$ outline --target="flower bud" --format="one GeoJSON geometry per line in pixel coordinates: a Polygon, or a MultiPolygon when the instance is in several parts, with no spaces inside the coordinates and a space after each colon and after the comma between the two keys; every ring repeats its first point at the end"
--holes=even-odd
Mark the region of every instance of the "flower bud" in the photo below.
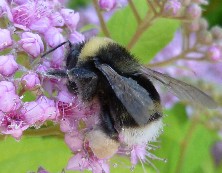
{"type": "Polygon", "coordinates": [[[8,55],[4,56],[0,56],[0,74],[4,75],[5,76],[10,76],[16,72],[14,71],[17,71],[19,67],[15,60],[14,61],[14,56],[12,55],[8,55]]]}
{"type": "Polygon", "coordinates": [[[167,15],[172,16],[176,16],[179,12],[181,8],[181,3],[179,1],[175,0],[169,0],[165,3],[164,8],[164,14],[167,15]]]}
{"type": "Polygon", "coordinates": [[[213,38],[218,39],[222,39],[222,28],[221,28],[218,26],[214,26],[211,30],[211,32],[213,36],[213,38]]]}
{"type": "Polygon", "coordinates": [[[215,61],[217,61],[221,59],[222,57],[222,53],[220,49],[217,45],[213,45],[209,47],[207,51],[207,57],[212,60],[215,61]]]}
{"type": "Polygon", "coordinates": [[[76,31],[74,31],[74,32],[70,34],[69,39],[69,41],[73,44],[79,43],[84,41],[85,39],[84,35],[76,31]]]}
{"type": "Polygon", "coordinates": [[[30,55],[35,58],[39,56],[44,50],[44,46],[40,36],[38,34],[34,34],[30,32],[24,32],[21,37],[21,40],[18,42],[25,52],[26,52],[30,55]]]}
{"type": "Polygon", "coordinates": [[[98,0],[99,7],[104,10],[107,11],[109,11],[115,8],[116,6],[116,0],[98,0]]]}
{"type": "Polygon", "coordinates": [[[77,24],[78,23],[80,18],[79,13],[74,13],[74,10],[68,9],[62,9],[61,12],[61,14],[64,20],[66,25],[67,25],[71,32],[76,30],[77,24]]]}
{"type": "Polygon", "coordinates": [[[32,30],[34,30],[42,34],[47,31],[51,24],[49,19],[46,17],[42,17],[41,19],[34,21],[29,25],[29,28],[32,30]]]}
{"type": "Polygon", "coordinates": [[[186,9],[186,17],[189,19],[195,19],[200,17],[202,13],[202,9],[201,8],[198,4],[194,3],[190,4],[186,9]]]}
{"type": "Polygon", "coordinates": [[[181,0],[182,5],[184,6],[188,6],[191,2],[191,0],[181,0]]]}
{"type": "Polygon", "coordinates": [[[209,26],[208,23],[208,21],[206,19],[202,18],[199,20],[200,30],[207,30],[209,26]]]}
{"type": "Polygon", "coordinates": [[[59,29],[54,27],[50,27],[44,34],[44,36],[45,40],[50,47],[54,47],[58,45],[64,41],[64,38],[62,34],[61,34],[59,29]]]}
{"type": "Polygon", "coordinates": [[[184,24],[186,29],[190,32],[196,32],[200,30],[200,27],[199,20],[192,20],[194,21],[190,22],[184,24]]]}
{"type": "Polygon", "coordinates": [[[6,93],[1,93],[0,96],[0,100],[3,100],[0,103],[0,111],[5,112],[9,112],[15,110],[19,108],[21,104],[21,101],[18,95],[12,92],[4,92],[6,93]]]}
{"type": "Polygon", "coordinates": [[[52,13],[50,17],[51,21],[51,23],[53,26],[57,26],[62,27],[64,24],[65,23],[63,18],[59,12],[54,12],[56,13],[52,13]]]}
{"type": "Polygon", "coordinates": [[[200,43],[204,44],[208,44],[212,43],[212,35],[209,31],[203,30],[205,31],[201,31],[197,34],[197,38],[200,43]]]}
{"type": "Polygon", "coordinates": [[[0,84],[0,93],[10,92],[15,93],[15,87],[13,83],[8,81],[1,81],[0,84]]]}
{"type": "Polygon", "coordinates": [[[30,90],[35,90],[39,85],[40,87],[40,81],[38,75],[35,73],[31,73],[24,75],[21,80],[21,82],[24,88],[30,90]]]}
{"type": "Polygon", "coordinates": [[[1,37],[0,42],[0,50],[2,50],[12,45],[13,43],[11,37],[10,31],[6,29],[1,29],[0,27],[0,39],[1,37]]]}

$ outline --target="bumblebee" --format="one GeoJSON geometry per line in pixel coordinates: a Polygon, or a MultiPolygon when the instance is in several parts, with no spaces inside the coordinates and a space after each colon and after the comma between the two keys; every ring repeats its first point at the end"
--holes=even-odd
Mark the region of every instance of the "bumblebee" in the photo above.
{"type": "Polygon", "coordinates": [[[86,137],[95,155],[99,158],[106,158],[111,156],[117,151],[119,146],[123,145],[132,146],[136,144],[146,143],[157,137],[162,126],[162,118],[163,116],[160,97],[152,82],[157,81],[173,92],[177,97],[183,100],[210,108],[216,108],[216,104],[213,99],[197,88],[158,72],[145,67],[140,64],[133,55],[128,52],[127,49],[108,38],[100,37],[92,37],[89,41],[77,44],[70,44],[70,48],[66,60],[66,69],[49,71],[46,75],[67,78],[67,88],[72,93],[78,93],[83,102],[91,102],[96,96],[99,101],[101,106],[100,119],[99,125],[89,132],[86,137]]]}

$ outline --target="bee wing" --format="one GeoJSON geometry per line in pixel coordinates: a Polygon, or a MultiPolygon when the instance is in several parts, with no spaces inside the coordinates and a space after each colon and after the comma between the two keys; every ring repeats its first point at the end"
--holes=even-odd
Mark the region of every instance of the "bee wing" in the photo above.
{"type": "Polygon", "coordinates": [[[118,99],[119,99],[124,106],[127,110],[128,112],[137,123],[139,125],[145,125],[149,121],[151,114],[152,116],[155,112],[155,104],[149,95],[149,93],[135,81],[133,79],[124,77],[120,75],[108,65],[106,64],[100,64],[99,62],[95,62],[97,68],[104,74],[118,99]]]}
{"type": "Polygon", "coordinates": [[[195,104],[197,103],[203,106],[213,109],[217,107],[217,105],[215,101],[209,96],[199,89],[193,86],[186,83],[173,78],[165,74],[159,73],[161,72],[154,71],[148,68],[141,66],[140,71],[143,75],[149,79],[154,81],[158,81],[168,88],[171,91],[180,99],[186,101],[191,102],[195,104]]]}

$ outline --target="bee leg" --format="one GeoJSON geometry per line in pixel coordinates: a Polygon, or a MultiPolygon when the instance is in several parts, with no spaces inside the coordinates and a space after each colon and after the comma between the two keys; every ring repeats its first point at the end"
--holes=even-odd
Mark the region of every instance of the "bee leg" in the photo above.
{"type": "Polygon", "coordinates": [[[89,101],[95,96],[97,84],[98,78],[96,74],[92,71],[88,70],[84,68],[72,68],[72,69],[67,71],[69,82],[69,83],[74,84],[75,84],[77,89],[79,93],[82,98],[83,101],[89,101]]]}

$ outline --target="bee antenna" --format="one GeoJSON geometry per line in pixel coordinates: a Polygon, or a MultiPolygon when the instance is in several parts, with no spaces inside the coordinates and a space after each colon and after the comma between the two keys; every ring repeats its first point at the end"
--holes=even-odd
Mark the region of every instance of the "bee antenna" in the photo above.
{"type": "Polygon", "coordinates": [[[58,48],[62,46],[67,43],[69,43],[69,47],[73,46],[72,45],[70,41],[69,40],[64,42],[63,42],[58,45],[50,50],[44,53],[41,57],[42,59],[44,57],[58,48]]]}

